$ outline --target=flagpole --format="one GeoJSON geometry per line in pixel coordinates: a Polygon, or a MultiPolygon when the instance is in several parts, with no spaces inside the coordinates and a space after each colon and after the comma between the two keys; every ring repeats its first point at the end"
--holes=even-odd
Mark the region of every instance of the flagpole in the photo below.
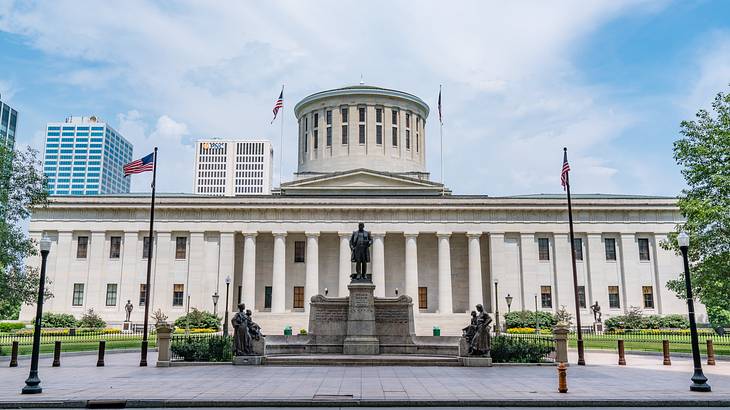
{"type": "MultiPolygon", "coordinates": [[[[568,208],[569,226],[569,231],[571,255],[572,269],[574,289],[574,298],[576,313],[577,341],[578,357],[578,365],[585,365],[584,348],[582,334],[578,287],[578,279],[576,265],[575,237],[574,234],[571,198],[569,176],[569,172],[566,172],[565,178],[566,186],[568,208]]],[[[567,148],[564,148],[564,155],[567,160],[567,148]]]]}
{"type": "MultiPolygon", "coordinates": [[[[284,121],[282,112],[281,119],[280,145],[280,164],[279,183],[280,190],[281,188],[283,168],[283,157],[284,159],[283,152],[284,154],[283,145],[284,122],[284,121]]],[[[283,83],[282,88],[281,95],[283,96],[284,85],[283,83]]],[[[282,110],[283,112],[283,105],[282,103],[282,110]]]]}
{"type": "MultiPolygon", "coordinates": [[[[441,112],[439,112],[440,116],[439,120],[440,122],[440,164],[441,172],[442,194],[445,190],[444,166],[443,155],[443,122],[441,116],[441,112]]],[[[440,84],[439,89],[439,105],[441,102],[440,100],[441,96],[441,90],[442,86],[440,84]]],[[[438,109],[441,110],[440,104],[438,109]]]]}
{"type": "Polygon", "coordinates": [[[151,187],[150,223],[149,232],[147,263],[147,270],[145,290],[145,306],[144,321],[143,338],[141,348],[141,352],[140,367],[147,367],[148,334],[149,309],[150,303],[150,293],[151,272],[153,253],[154,231],[154,220],[155,202],[156,180],[157,156],[158,148],[154,147],[153,170],[153,175],[151,187]]]}

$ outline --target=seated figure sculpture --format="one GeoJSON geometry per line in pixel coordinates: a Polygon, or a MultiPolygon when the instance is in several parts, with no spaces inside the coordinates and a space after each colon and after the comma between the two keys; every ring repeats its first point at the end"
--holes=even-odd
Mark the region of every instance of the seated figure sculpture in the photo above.
{"type": "Polygon", "coordinates": [[[489,356],[491,348],[490,326],[492,319],[485,313],[482,305],[479,303],[476,307],[476,316],[474,316],[474,312],[472,312],[472,321],[473,325],[471,325],[473,333],[471,338],[468,342],[469,348],[469,355],[476,356],[489,356]]]}

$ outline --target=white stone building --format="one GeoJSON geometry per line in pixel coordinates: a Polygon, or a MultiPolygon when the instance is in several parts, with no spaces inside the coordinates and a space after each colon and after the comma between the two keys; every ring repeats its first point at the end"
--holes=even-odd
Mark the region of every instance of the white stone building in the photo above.
{"type": "MultiPolygon", "coordinates": [[[[284,183],[276,194],[239,197],[209,197],[197,195],[159,195],[157,203],[150,308],[160,308],[174,320],[190,306],[213,311],[213,293],[220,293],[219,314],[226,300],[225,278],[230,276],[229,310],[240,300],[255,311],[256,320],[268,334],[281,334],[285,325],[306,329],[309,298],[314,294],[344,295],[352,268],[347,241],[360,220],[374,235],[370,267],[378,296],[393,296],[397,290],[413,297],[417,334],[429,334],[434,324],[442,327],[442,334],[457,334],[467,321],[467,312],[480,302],[491,312],[507,312],[505,296],[513,296],[511,310],[536,309],[554,312],[563,305],[574,312],[572,275],[565,198],[561,195],[534,195],[499,197],[453,195],[440,184],[429,181],[424,162],[426,104],[414,96],[397,91],[361,86],[328,91],[307,97],[294,108],[299,121],[299,167],[296,180],[284,183]]],[[[111,322],[123,321],[125,300],[131,299],[136,307],[131,319],[141,322],[145,278],[149,196],[57,197],[48,208],[36,211],[30,224],[31,235],[38,240],[44,232],[53,239],[48,268],[54,298],[47,302],[47,310],[79,314],[92,307],[111,322]]],[[[658,245],[681,219],[674,198],[607,195],[575,195],[574,207],[579,283],[584,324],[593,322],[589,305],[598,300],[605,317],[622,314],[635,305],[650,314],[686,313],[685,304],[664,286],[681,272],[681,258],[658,245]]],[[[34,309],[24,308],[22,318],[31,319],[34,309]]],[[[697,309],[701,321],[706,317],[702,305],[697,309]]]]}
{"type": "Polygon", "coordinates": [[[254,195],[252,194],[271,195],[272,177],[273,151],[270,141],[262,140],[208,139],[196,141],[195,170],[193,189],[194,194],[217,196],[254,195]]]}

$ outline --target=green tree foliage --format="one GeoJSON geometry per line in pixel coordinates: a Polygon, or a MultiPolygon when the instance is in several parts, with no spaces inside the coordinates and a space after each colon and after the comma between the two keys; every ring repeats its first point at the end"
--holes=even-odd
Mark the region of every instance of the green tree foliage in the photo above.
{"type": "Polygon", "coordinates": [[[557,318],[552,314],[548,312],[538,311],[536,315],[535,311],[512,311],[512,312],[505,314],[505,323],[507,328],[536,328],[536,319],[539,319],[539,327],[553,327],[557,322],[557,318]]]}
{"type": "Polygon", "coordinates": [[[179,328],[184,328],[188,327],[188,321],[189,323],[189,328],[201,328],[219,330],[221,319],[209,312],[205,311],[201,311],[195,308],[192,308],[191,312],[186,315],[182,316],[175,320],[175,326],[179,328]]]}
{"type": "Polygon", "coordinates": [[[100,315],[96,313],[93,309],[89,309],[86,313],[84,313],[79,321],[78,320],[77,326],[81,328],[90,328],[97,329],[106,327],[106,322],[102,319],[100,315]]]}
{"type": "MultiPolygon", "coordinates": [[[[715,325],[729,326],[730,312],[730,241],[730,94],[720,92],[714,99],[711,112],[702,109],[697,112],[695,120],[681,122],[681,138],[674,143],[674,158],[682,168],[682,173],[688,186],[679,198],[679,209],[687,221],[677,227],[677,231],[663,246],[678,251],[676,234],[684,230],[690,235],[689,258],[691,265],[691,276],[694,294],[707,308],[709,319],[715,325]]],[[[666,285],[680,297],[686,296],[683,274],[679,272],[679,278],[670,282],[666,285]]]]}
{"type": "Polygon", "coordinates": [[[50,312],[46,312],[42,314],[41,322],[41,326],[51,328],[75,328],[77,322],[75,318],[72,314],[54,313],[50,312]]]}
{"type": "Polygon", "coordinates": [[[25,235],[20,223],[29,218],[32,210],[37,207],[45,206],[47,202],[47,193],[45,176],[39,171],[40,165],[36,151],[29,148],[23,151],[13,151],[0,144],[0,291],[0,318],[16,319],[21,303],[34,303],[37,296],[39,273],[37,269],[27,267],[23,264],[27,257],[37,254],[37,244],[25,235]]]}

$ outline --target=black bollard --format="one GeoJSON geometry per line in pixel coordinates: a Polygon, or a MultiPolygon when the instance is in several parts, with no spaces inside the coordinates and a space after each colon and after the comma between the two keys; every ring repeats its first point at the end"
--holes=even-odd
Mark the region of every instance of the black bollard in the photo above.
{"type": "Polygon", "coordinates": [[[9,367],[18,367],[18,358],[19,342],[17,341],[13,341],[12,343],[11,356],[9,367]]]}
{"type": "Polygon", "coordinates": [[[54,353],[52,367],[60,367],[61,344],[61,341],[55,341],[54,348],[54,353]]]}
{"type": "Polygon", "coordinates": [[[104,360],[105,350],[105,342],[106,341],[103,340],[99,341],[99,345],[98,356],[97,367],[103,367],[105,364],[104,360]]]}

